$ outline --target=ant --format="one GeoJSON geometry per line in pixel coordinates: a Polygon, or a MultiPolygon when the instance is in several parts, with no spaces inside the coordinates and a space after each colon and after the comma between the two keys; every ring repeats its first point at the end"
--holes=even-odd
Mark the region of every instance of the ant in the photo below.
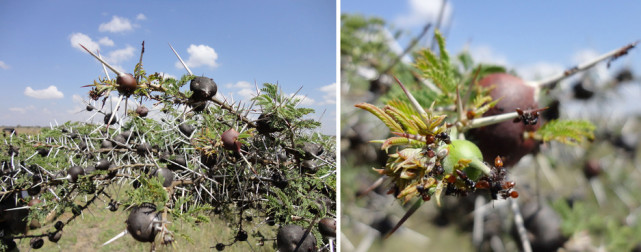
{"type": "Polygon", "coordinates": [[[432,198],[431,197],[429,194],[427,189],[422,185],[417,185],[416,188],[417,191],[421,196],[424,202],[425,201],[428,201],[432,198]]]}
{"type": "Polygon", "coordinates": [[[449,134],[445,132],[443,132],[436,134],[436,138],[446,143],[447,144],[451,144],[451,142],[449,134]]]}
{"type": "Polygon", "coordinates": [[[433,135],[428,135],[425,137],[425,141],[427,145],[431,144],[435,142],[435,136],[433,135]]]}
{"type": "Polygon", "coordinates": [[[455,187],[455,185],[451,183],[447,185],[445,192],[446,195],[451,195],[465,197],[468,195],[468,191],[460,188],[455,187]]]}
{"type": "MultiPolygon", "coordinates": [[[[516,184],[514,181],[505,181],[506,170],[503,166],[503,161],[498,155],[494,161],[494,166],[490,175],[482,177],[482,178],[472,186],[476,189],[482,189],[489,190],[492,199],[497,199],[499,194],[504,198],[512,197],[510,198],[517,198],[519,195],[517,191],[513,190],[516,184]]],[[[462,177],[459,172],[459,177],[462,177]]]]}
{"type": "Polygon", "coordinates": [[[444,169],[442,165],[438,162],[437,162],[430,172],[429,171],[428,176],[432,177],[440,175],[444,173],[444,169]]]}
{"type": "Polygon", "coordinates": [[[465,184],[468,188],[475,188],[476,184],[476,182],[475,182],[468,178],[468,177],[464,171],[457,169],[456,172],[458,176],[465,184]]]}
{"type": "Polygon", "coordinates": [[[436,155],[432,148],[428,145],[424,150],[423,153],[429,157],[429,158],[433,158],[436,155]]]}
{"type": "Polygon", "coordinates": [[[528,110],[524,111],[519,108],[515,109],[518,115],[518,117],[514,119],[514,122],[517,123],[522,121],[525,125],[533,125],[537,124],[538,120],[539,112],[540,112],[549,108],[548,107],[537,109],[532,110],[528,110]]]}

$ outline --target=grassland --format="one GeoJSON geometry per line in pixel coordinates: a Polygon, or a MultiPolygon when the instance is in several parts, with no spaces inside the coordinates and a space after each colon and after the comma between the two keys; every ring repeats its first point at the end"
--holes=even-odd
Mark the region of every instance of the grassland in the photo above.
{"type": "MultiPolygon", "coordinates": [[[[129,212],[120,207],[118,211],[112,212],[107,209],[107,203],[98,201],[85,211],[81,218],[76,219],[64,227],[62,239],[57,243],[49,242],[45,237],[45,245],[39,251],[150,251],[151,243],[142,243],[134,240],[129,234],[105,246],[101,245],[126,229],[125,221],[129,212]]],[[[215,215],[211,215],[210,222],[195,225],[178,222],[171,223],[177,230],[179,235],[174,236],[175,242],[168,246],[161,246],[158,234],[157,239],[156,251],[212,251],[217,243],[230,243],[234,238],[237,231],[236,226],[221,219],[215,215]]],[[[243,222],[244,229],[250,234],[256,233],[252,230],[257,230],[267,238],[275,238],[277,226],[270,226],[264,223],[264,219],[256,213],[246,212],[248,216],[255,215],[252,222],[243,222]]],[[[223,251],[273,251],[273,241],[266,241],[262,247],[258,245],[260,238],[250,236],[246,242],[238,242],[228,247],[223,251]]],[[[28,231],[31,235],[44,233],[53,230],[53,224],[48,224],[39,229],[28,231]]],[[[30,251],[29,239],[16,240],[20,251],[30,251]]],[[[65,222],[71,215],[67,213],[59,219],[65,222]]],[[[124,186],[122,192],[128,189],[124,186]]]]}
{"type": "Polygon", "coordinates": [[[36,135],[40,133],[42,128],[43,127],[35,126],[0,126],[0,131],[1,129],[4,133],[6,128],[7,130],[11,128],[15,129],[16,133],[21,134],[36,135]]]}

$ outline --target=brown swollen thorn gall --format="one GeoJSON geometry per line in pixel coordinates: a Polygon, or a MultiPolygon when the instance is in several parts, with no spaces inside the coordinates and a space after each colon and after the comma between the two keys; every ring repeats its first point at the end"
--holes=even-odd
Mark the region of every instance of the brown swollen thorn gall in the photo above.
{"type": "MultiPolygon", "coordinates": [[[[515,123],[511,121],[506,121],[471,130],[469,132],[470,139],[476,142],[479,148],[483,150],[483,156],[485,161],[489,163],[493,162],[495,157],[500,155],[503,159],[504,165],[510,167],[517,163],[523,156],[535,150],[539,143],[533,139],[525,139],[523,136],[526,131],[536,131],[540,126],[542,122],[538,121],[529,121],[534,124],[515,123]]],[[[488,75],[479,81],[478,85],[488,88],[491,88],[490,95],[494,100],[500,99],[498,103],[492,108],[482,115],[485,117],[515,111],[517,108],[525,111],[537,108],[538,106],[535,96],[535,88],[527,84],[521,79],[515,76],[503,73],[497,73],[488,75]]]]}
{"type": "Polygon", "coordinates": [[[96,55],[81,44],[79,45],[89,53],[95,58],[115,73],[116,73],[117,77],[116,81],[117,87],[118,92],[122,95],[128,96],[132,94],[138,87],[138,83],[136,79],[133,75],[128,73],[124,73],[116,69],[101,58],[96,55]]]}
{"type": "Polygon", "coordinates": [[[231,150],[237,153],[241,152],[240,151],[240,143],[238,140],[239,132],[238,132],[233,128],[226,131],[221,135],[221,139],[223,144],[223,147],[228,150],[231,150]]]}

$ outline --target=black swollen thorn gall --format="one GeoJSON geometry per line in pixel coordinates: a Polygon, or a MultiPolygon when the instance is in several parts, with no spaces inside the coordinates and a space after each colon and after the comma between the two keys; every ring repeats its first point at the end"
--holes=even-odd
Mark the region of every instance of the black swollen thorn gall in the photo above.
{"type": "Polygon", "coordinates": [[[95,166],[96,169],[99,170],[108,170],[110,166],[110,161],[106,159],[100,159],[95,166]]]}
{"type": "Polygon", "coordinates": [[[41,249],[44,244],[44,240],[42,238],[38,237],[35,237],[30,240],[30,247],[34,249],[41,249]]]}
{"type": "Polygon", "coordinates": [[[191,80],[190,85],[190,89],[194,94],[190,97],[196,101],[203,101],[210,100],[217,92],[217,86],[213,79],[206,77],[198,76],[191,80]]]}
{"type": "Polygon", "coordinates": [[[116,116],[115,117],[114,115],[112,119],[112,113],[107,113],[104,118],[103,123],[109,125],[113,125],[118,123],[116,116]]]}
{"type": "Polygon", "coordinates": [[[60,231],[55,231],[57,232],[52,232],[48,234],[48,240],[51,242],[57,243],[61,238],[62,234],[62,232],[60,231]]]}
{"type": "Polygon", "coordinates": [[[63,229],[64,225],[65,224],[61,221],[57,221],[54,225],[54,228],[59,231],[63,229]]]}
{"type": "Polygon", "coordinates": [[[156,212],[156,208],[154,204],[146,203],[141,204],[141,205],[134,207],[130,213],[126,222],[127,226],[127,230],[132,236],[135,240],[142,242],[153,242],[157,233],[154,223],[160,221],[160,213],[156,212]]]}
{"type": "Polygon", "coordinates": [[[248,235],[246,231],[241,229],[242,230],[239,230],[236,236],[236,239],[239,241],[246,241],[248,237],[248,235]]]}
{"type": "Polygon", "coordinates": [[[180,127],[178,127],[181,133],[183,133],[185,136],[190,137],[193,132],[194,132],[196,128],[193,126],[189,124],[185,123],[182,124],[178,126],[180,127]]]}
{"type": "Polygon", "coordinates": [[[84,175],[85,173],[84,169],[82,167],[78,166],[73,166],[67,170],[67,174],[70,176],[69,181],[73,183],[77,182],[78,179],[80,175],[84,175]]]}
{"type": "MultiPolygon", "coordinates": [[[[296,251],[296,246],[303,237],[305,230],[301,226],[295,225],[285,225],[280,228],[277,234],[277,244],[279,251],[284,252],[291,252],[296,251]]],[[[297,251],[316,251],[316,240],[311,232],[310,232],[300,246],[297,251]]]]}

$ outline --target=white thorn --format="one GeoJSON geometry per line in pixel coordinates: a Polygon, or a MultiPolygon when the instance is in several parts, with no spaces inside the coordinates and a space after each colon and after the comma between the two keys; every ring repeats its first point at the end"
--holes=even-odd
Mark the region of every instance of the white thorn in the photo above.
{"type": "Polygon", "coordinates": [[[84,49],[103,64],[119,76],[123,75],[125,74],[121,72],[116,69],[92,52],[85,47],[81,44],[79,45],[84,49]]]}
{"type": "Polygon", "coordinates": [[[13,211],[25,209],[29,209],[31,207],[29,206],[25,206],[21,207],[19,207],[8,209],[3,210],[5,211],[13,211]]]}
{"type": "Polygon", "coordinates": [[[126,230],[124,230],[124,231],[118,234],[114,237],[108,241],[101,245],[104,246],[124,236],[129,232],[126,230]]]}
{"type": "MultiPolygon", "coordinates": [[[[102,64],[102,66],[108,80],[111,81],[111,79],[109,75],[105,66],[105,64],[102,64]]],[[[98,56],[101,60],[102,58],[99,51],[98,52],[98,56]]]]}
{"type": "Polygon", "coordinates": [[[181,63],[190,75],[193,75],[192,71],[191,71],[185,63],[180,56],[176,51],[171,45],[170,43],[169,45],[170,47],[175,54],[178,58],[181,63]]]}

